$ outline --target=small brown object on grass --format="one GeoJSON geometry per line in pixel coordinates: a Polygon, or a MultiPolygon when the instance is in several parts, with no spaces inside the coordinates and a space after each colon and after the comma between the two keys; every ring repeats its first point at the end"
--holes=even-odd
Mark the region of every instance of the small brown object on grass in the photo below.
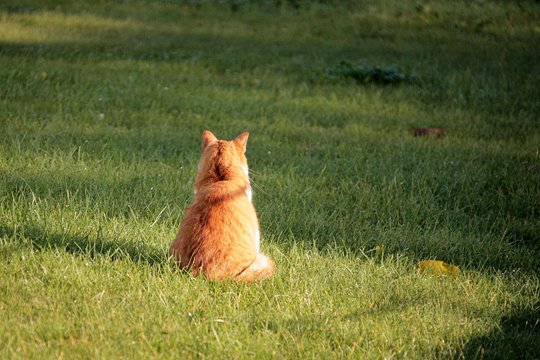
{"type": "Polygon", "coordinates": [[[431,128],[413,128],[412,131],[414,136],[425,136],[432,135],[437,137],[441,137],[445,135],[445,132],[443,128],[435,127],[431,128]]]}

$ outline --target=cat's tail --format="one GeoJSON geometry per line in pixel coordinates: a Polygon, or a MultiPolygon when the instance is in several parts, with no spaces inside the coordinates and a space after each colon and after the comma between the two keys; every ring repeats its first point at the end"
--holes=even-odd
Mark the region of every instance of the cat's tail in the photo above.
{"type": "Polygon", "coordinates": [[[269,277],[274,274],[276,269],[274,261],[270,258],[263,254],[257,254],[256,259],[249,266],[236,276],[236,279],[243,281],[251,282],[263,279],[269,277]]]}

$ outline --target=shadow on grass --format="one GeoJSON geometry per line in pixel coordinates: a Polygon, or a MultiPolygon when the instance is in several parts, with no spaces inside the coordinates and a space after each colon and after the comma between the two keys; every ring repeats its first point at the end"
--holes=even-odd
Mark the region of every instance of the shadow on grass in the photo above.
{"type": "Polygon", "coordinates": [[[15,247],[29,245],[39,250],[54,249],[62,250],[75,255],[86,256],[94,259],[103,258],[112,260],[112,261],[129,259],[134,262],[153,266],[164,267],[169,265],[168,254],[162,249],[141,243],[115,241],[106,239],[99,235],[66,234],[51,232],[47,230],[36,227],[29,227],[19,228],[0,225],[0,237],[6,237],[19,240],[15,247]]]}
{"type": "Polygon", "coordinates": [[[471,339],[465,346],[462,352],[457,358],[474,359],[538,359],[540,355],[540,303],[537,303],[532,309],[505,316],[501,320],[499,328],[486,335],[471,339]]]}

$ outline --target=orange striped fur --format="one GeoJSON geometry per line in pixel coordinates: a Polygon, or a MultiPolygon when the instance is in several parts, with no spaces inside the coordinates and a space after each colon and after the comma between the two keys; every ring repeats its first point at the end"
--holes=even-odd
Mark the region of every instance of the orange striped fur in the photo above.
{"type": "Polygon", "coordinates": [[[171,254],[181,267],[188,268],[196,275],[201,274],[210,279],[234,279],[251,282],[271,276],[275,271],[275,263],[268,257],[259,252],[259,228],[257,216],[251,200],[251,190],[245,153],[248,135],[246,131],[231,141],[219,140],[207,129],[202,136],[202,155],[195,183],[195,199],[187,209],[176,238],[170,249],[171,254]]]}

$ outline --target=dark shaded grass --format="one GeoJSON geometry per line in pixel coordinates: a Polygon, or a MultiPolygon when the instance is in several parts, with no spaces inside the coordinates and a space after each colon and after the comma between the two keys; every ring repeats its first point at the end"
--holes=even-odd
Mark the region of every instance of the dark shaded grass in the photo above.
{"type": "Polygon", "coordinates": [[[540,353],[540,304],[535,304],[532,308],[516,312],[503,316],[497,329],[486,335],[471,339],[465,346],[458,358],[475,359],[473,358],[492,359],[537,359],[540,353]]]}
{"type": "Polygon", "coordinates": [[[46,228],[30,228],[25,224],[21,226],[12,228],[4,226],[0,227],[0,237],[5,237],[13,239],[2,256],[9,260],[10,253],[14,253],[18,252],[28,244],[39,251],[61,250],[76,255],[95,260],[104,258],[112,261],[128,259],[136,263],[147,265],[160,267],[173,265],[168,260],[168,253],[157,247],[148,245],[140,241],[134,242],[123,241],[119,239],[111,240],[105,238],[100,234],[73,235],[68,232],[64,233],[57,233],[50,231],[46,228]]]}

